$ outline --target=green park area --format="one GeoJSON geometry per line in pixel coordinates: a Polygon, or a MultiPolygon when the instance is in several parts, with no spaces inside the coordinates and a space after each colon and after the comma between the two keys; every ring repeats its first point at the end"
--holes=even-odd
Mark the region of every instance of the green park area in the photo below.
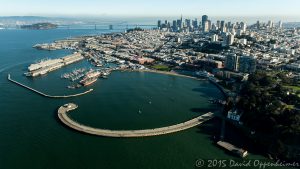
{"type": "Polygon", "coordinates": [[[158,65],[153,65],[152,68],[157,70],[164,71],[170,71],[171,69],[169,66],[160,64],[156,64],[158,65]]]}

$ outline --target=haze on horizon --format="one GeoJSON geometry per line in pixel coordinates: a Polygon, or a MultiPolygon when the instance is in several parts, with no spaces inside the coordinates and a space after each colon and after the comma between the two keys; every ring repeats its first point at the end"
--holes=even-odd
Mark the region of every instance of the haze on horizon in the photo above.
{"type": "Polygon", "coordinates": [[[169,16],[176,16],[183,14],[186,16],[197,16],[205,14],[212,16],[242,16],[246,17],[261,16],[295,17],[300,19],[300,11],[298,8],[300,5],[300,0],[184,0],[186,1],[178,0],[125,0],[127,1],[119,0],[89,0],[85,1],[77,0],[50,0],[52,1],[44,0],[13,0],[9,1],[5,0],[0,0],[0,16],[83,16],[109,16],[138,17],[169,16]]]}

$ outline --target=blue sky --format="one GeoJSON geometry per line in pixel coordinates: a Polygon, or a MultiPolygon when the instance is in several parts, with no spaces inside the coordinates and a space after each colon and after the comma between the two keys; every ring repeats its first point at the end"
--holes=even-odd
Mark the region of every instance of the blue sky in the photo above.
{"type": "Polygon", "coordinates": [[[57,16],[177,16],[181,14],[188,16],[198,16],[203,14],[207,14],[211,16],[289,16],[300,16],[300,0],[0,0],[0,16],[23,15],[57,16]]]}

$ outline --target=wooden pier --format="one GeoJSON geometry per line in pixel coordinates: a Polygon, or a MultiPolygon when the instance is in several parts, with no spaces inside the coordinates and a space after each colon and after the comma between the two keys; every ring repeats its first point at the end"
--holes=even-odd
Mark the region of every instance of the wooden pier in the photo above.
{"type": "Polygon", "coordinates": [[[77,131],[89,134],[108,137],[140,137],[155,136],[167,134],[176,132],[188,129],[196,126],[200,124],[213,118],[214,114],[210,112],[190,120],[185,122],[170,126],[158,128],[151,129],[137,130],[115,130],[103,129],[95,128],[81,124],[71,119],[67,114],[68,112],[77,108],[77,105],[73,104],[74,103],[70,103],[63,106],[61,106],[58,110],[58,116],[61,122],[65,124],[67,126],[77,131]]]}
{"type": "Polygon", "coordinates": [[[34,92],[45,97],[52,98],[67,98],[80,96],[91,92],[94,90],[92,89],[90,89],[82,93],[75,94],[69,95],[57,96],[49,95],[37,90],[23,84],[12,79],[11,78],[10,74],[8,74],[8,80],[18,85],[34,92]]]}

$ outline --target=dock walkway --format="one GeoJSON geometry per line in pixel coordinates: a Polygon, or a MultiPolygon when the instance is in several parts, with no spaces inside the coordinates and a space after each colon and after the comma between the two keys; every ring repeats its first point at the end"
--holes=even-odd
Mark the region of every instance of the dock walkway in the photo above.
{"type": "Polygon", "coordinates": [[[69,95],[57,96],[49,95],[37,90],[23,84],[12,79],[11,78],[10,74],[8,74],[8,80],[20,86],[32,91],[45,97],[52,98],[67,98],[79,96],[86,94],[93,91],[93,89],[90,89],[82,93],[75,94],[69,95]]]}
{"type": "Polygon", "coordinates": [[[58,110],[58,116],[62,123],[73,129],[81,132],[90,134],[94,135],[110,137],[138,137],[155,136],[167,134],[176,132],[188,129],[196,126],[204,122],[213,118],[214,114],[210,112],[190,120],[185,122],[170,126],[158,128],[151,129],[137,130],[117,130],[101,129],[83,125],[71,119],[67,114],[68,112],[77,108],[77,105],[73,104],[74,103],[70,103],[60,107],[58,110]]]}

